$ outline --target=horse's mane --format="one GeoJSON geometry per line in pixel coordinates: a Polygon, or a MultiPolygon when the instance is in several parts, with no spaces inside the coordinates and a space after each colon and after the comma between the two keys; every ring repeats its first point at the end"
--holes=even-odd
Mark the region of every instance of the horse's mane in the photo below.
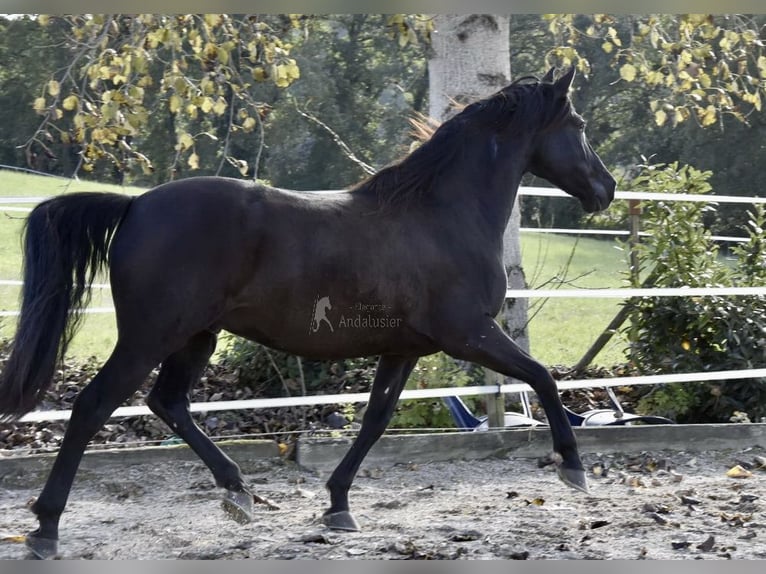
{"type": "Polygon", "coordinates": [[[542,89],[547,85],[534,76],[525,76],[515,81],[509,86],[484,99],[468,105],[452,118],[439,125],[431,121],[415,121],[416,137],[426,140],[404,158],[385,167],[375,174],[351,188],[351,192],[373,192],[383,203],[391,203],[407,197],[420,196],[432,189],[437,179],[455,160],[465,141],[461,134],[469,126],[485,127],[492,134],[502,130],[505,134],[516,135],[557,124],[570,113],[570,106],[553,105],[553,89],[542,89]]]}

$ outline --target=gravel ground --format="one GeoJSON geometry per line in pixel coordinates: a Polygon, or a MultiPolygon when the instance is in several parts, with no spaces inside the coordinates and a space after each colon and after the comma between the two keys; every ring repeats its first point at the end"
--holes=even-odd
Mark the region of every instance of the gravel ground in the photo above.
{"type": "MultiPolygon", "coordinates": [[[[579,494],[560,483],[550,468],[539,468],[534,460],[515,458],[445,462],[363,469],[351,490],[351,506],[364,531],[357,533],[332,532],[318,521],[329,500],[323,485],[327,477],[302,469],[289,461],[267,460],[250,464],[247,478],[257,493],[278,508],[257,505],[255,521],[244,526],[229,520],[220,507],[221,494],[200,462],[114,467],[80,472],[62,520],[60,552],[63,559],[624,559],[766,559],[766,470],[760,470],[762,449],[699,453],[656,452],[637,455],[585,455],[592,494],[579,494]],[[733,478],[726,473],[737,464],[750,469],[747,477],[733,478]]],[[[18,537],[37,525],[25,504],[38,493],[42,475],[0,475],[2,510],[0,517],[0,559],[24,559],[28,554],[18,537]]]]}

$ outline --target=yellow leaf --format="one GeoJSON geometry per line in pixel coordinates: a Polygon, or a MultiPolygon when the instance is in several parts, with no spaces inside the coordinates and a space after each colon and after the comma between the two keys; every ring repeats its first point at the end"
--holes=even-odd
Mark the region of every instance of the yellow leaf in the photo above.
{"type": "Polygon", "coordinates": [[[215,27],[221,24],[222,18],[220,14],[205,14],[204,17],[206,23],[211,27],[215,27]]]}
{"type": "Polygon", "coordinates": [[[194,141],[192,136],[188,133],[184,132],[178,136],[178,143],[176,147],[179,151],[184,151],[190,148],[194,145],[194,141]]]}
{"type": "Polygon", "coordinates": [[[60,92],[60,85],[58,81],[54,80],[50,80],[47,85],[48,91],[49,94],[54,97],[58,96],[60,92]]]}
{"type": "Polygon", "coordinates": [[[63,100],[62,105],[63,109],[69,111],[73,111],[77,107],[79,100],[76,95],[72,94],[67,97],[63,100]]]}
{"type": "Polygon", "coordinates": [[[286,66],[286,72],[289,78],[293,80],[300,78],[300,70],[295,60],[291,58],[286,66]]]}
{"type": "Polygon", "coordinates": [[[248,132],[252,131],[255,127],[257,122],[256,122],[255,118],[251,117],[247,117],[244,121],[242,125],[243,129],[247,132],[248,132]]]}
{"type": "Polygon", "coordinates": [[[229,51],[222,47],[217,48],[217,55],[218,59],[222,65],[227,65],[229,61],[229,51]]]}
{"type": "Polygon", "coordinates": [[[611,42],[607,41],[606,41],[602,44],[602,48],[605,53],[611,53],[613,50],[614,46],[611,42]]]}
{"type": "Polygon", "coordinates": [[[665,123],[667,119],[667,115],[665,111],[663,110],[657,110],[655,113],[655,121],[658,126],[663,126],[665,123]]]}
{"type": "Polygon", "coordinates": [[[47,26],[50,22],[50,16],[45,14],[40,14],[37,19],[38,23],[42,26],[47,26]]]}
{"type": "Polygon", "coordinates": [[[715,107],[709,104],[705,109],[701,119],[702,126],[707,126],[711,125],[715,123],[717,118],[717,113],[715,107]]]}
{"type": "Polygon", "coordinates": [[[219,97],[213,106],[213,112],[217,115],[223,115],[227,108],[227,102],[223,97],[219,97]]]}
{"type": "Polygon", "coordinates": [[[631,64],[624,64],[619,70],[621,78],[626,81],[631,82],[635,80],[637,72],[636,68],[631,64]]]}
{"type": "Polygon", "coordinates": [[[663,76],[661,72],[656,70],[648,73],[646,79],[647,83],[652,86],[660,84],[663,80],[663,76]]]}
{"type": "Polygon", "coordinates": [[[213,102],[211,98],[206,96],[202,101],[200,108],[202,109],[203,113],[209,113],[213,108],[213,102]]]}
{"type": "Polygon", "coordinates": [[[33,108],[36,112],[41,113],[45,111],[46,107],[46,103],[45,98],[41,97],[39,97],[35,99],[33,104],[33,108]]]}
{"type": "Polygon", "coordinates": [[[194,170],[199,169],[199,157],[195,152],[190,155],[187,161],[188,165],[189,165],[190,169],[194,170]]]}
{"type": "Polygon", "coordinates": [[[689,341],[687,340],[683,340],[681,344],[681,346],[685,351],[689,351],[691,349],[691,345],[689,341]]]}
{"type": "Polygon", "coordinates": [[[740,465],[736,465],[731,468],[726,472],[726,476],[732,478],[747,478],[752,477],[753,474],[740,465]]]}
{"type": "Polygon", "coordinates": [[[182,100],[177,94],[172,94],[169,100],[169,110],[174,114],[178,112],[182,105],[182,100]]]}

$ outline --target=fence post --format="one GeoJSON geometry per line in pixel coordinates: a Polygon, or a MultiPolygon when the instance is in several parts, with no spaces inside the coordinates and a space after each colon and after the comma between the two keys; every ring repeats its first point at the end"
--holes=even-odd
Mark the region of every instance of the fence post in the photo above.
{"type": "Polygon", "coordinates": [[[629,211],[630,233],[629,243],[630,249],[630,268],[631,286],[635,288],[640,286],[639,260],[638,250],[640,225],[640,217],[642,210],[640,200],[632,199],[629,202],[629,211]]]}
{"type": "MultiPolygon", "coordinates": [[[[486,407],[488,418],[488,426],[491,428],[503,428],[505,423],[505,395],[499,392],[491,395],[486,395],[486,407]]],[[[485,380],[487,385],[501,385],[504,381],[503,375],[485,368],[485,380]]]]}

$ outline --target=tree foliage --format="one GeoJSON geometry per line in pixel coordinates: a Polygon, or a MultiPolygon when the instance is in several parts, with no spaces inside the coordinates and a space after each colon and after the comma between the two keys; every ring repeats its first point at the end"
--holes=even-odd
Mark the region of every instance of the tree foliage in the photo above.
{"type": "Polygon", "coordinates": [[[300,77],[300,70],[290,54],[293,45],[287,39],[302,27],[303,19],[295,14],[267,18],[255,15],[233,16],[225,14],[186,15],[95,15],[56,16],[41,15],[38,20],[43,26],[62,19],[67,29],[66,49],[73,55],[67,66],[54,72],[41,89],[32,106],[43,119],[33,139],[39,143],[43,137],[81,146],[82,170],[92,171],[99,160],[107,159],[121,170],[137,164],[146,174],[153,170],[151,159],[141,151],[141,136],[152,122],[158,103],[165,108],[173,120],[175,164],[184,161],[190,170],[198,169],[200,160],[196,147],[201,138],[218,138],[211,130],[194,131],[189,128],[204,117],[210,123],[221,117],[225,125],[223,159],[235,165],[244,175],[249,168],[246,159],[229,156],[229,138],[239,132],[248,133],[260,128],[266,106],[254,96],[254,85],[267,81],[283,89],[300,77]]]}
{"type": "Polygon", "coordinates": [[[656,125],[677,125],[692,118],[702,126],[714,125],[728,115],[742,121],[755,111],[760,112],[766,92],[766,58],[762,30],[763,18],[759,16],[695,14],[669,15],[643,15],[624,18],[603,14],[586,17],[569,14],[546,15],[551,32],[559,39],[559,45],[550,51],[548,59],[565,64],[574,63],[585,73],[591,69],[588,59],[583,57],[578,47],[585,40],[598,42],[611,59],[611,65],[618,69],[620,81],[628,84],[639,82],[657,90],[649,103],[656,125]]]}

